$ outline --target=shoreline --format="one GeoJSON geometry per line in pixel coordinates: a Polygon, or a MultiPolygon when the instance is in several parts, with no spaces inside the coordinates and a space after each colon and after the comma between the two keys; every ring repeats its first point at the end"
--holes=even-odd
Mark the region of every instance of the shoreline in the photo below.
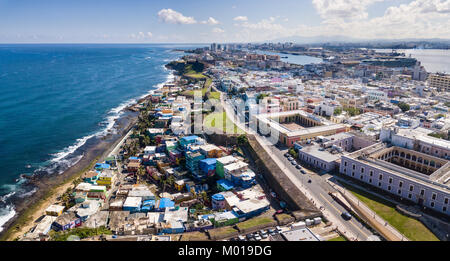
{"type": "Polygon", "coordinates": [[[35,225],[35,221],[43,215],[43,212],[47,206],[53,204],[58,196],[62,195],[68,188],[72,186],[72,181],[79,177],[86,171],[90,169],[95,163],[108,155],[114,148],[118,144],[125,138],[128,133],[134,126],[137,121],[138,115],[128,115],[117,121],[117,134],[110,134],[103,139],[99,139],[98,143],[87,149],[83,156],[77,163],[70,167],[61,174],[54,174],[40,178],[33,182],[37,190],[31,197],[16,204],[15,207],[16,215],[3,225],[3,230],[0,234],[0,241],[10,241],[27,232],[35,225]],[[124,120],[127,122],[123,125],[119,122],[124,120]]]}
{"type": "Polygon", "coordinates": [[[164,68],[170,71],[167,77],[167,80],[155,86],[156,88],[148,91],[148,93],[140,97],[136,98],[135,102],[123,108],[123,112],[128,114],[115,120],[114,125],[118,134],[107,134],[105,137],[97,138],[96,143],[90,147],[86,144],[81,147],[87,146],[86,150],[79,161],[64,171],[60,174],[53,174],[46,176],[40,177],[36,180],[28,180],[29,184],[36,186],[36,191],[32,196],[14,204],[15,215],[2,225],[3,229],[0,233],[0,241],[11,241],[24,234],[30,230],[40,218],[47,207],[55,202],[58,196],[62,195],[72,185],[72,181],[90,169],[97,162],[108,155],[127,135],[135,125],[138,119],[139,113],[133,110],[135,106],[149,99],[154,91],[161,89],[167,83],[174,80],[175,75],[173,69],[168,68],[164,64],[164,68]],[[125,120],[125,123],[120,122],[125,120]]]}

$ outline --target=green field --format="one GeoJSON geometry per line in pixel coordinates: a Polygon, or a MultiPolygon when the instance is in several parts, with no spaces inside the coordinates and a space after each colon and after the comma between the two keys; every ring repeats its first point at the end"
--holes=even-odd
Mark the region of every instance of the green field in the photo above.
{"type": "Polygon", "coordinates": [[[342,236],[337,236],[339,237],[333,238],[327,241],[349,241],[347,239],[342,236]]]}
{"type": "Polygon", "coordinates": [[[208,98],[211,99],[215,99],[220,100],[220,92],[210,92],[208,98]]]}
{"type": "MultiPolygon", "coordinates": [[[[188,90],[190,91],[185,91],[181,93],[181,94],[185,96],[189,96],[193,97],[194,95],[194,91],[192,90],[188,90]]],[[[201,89],[201,96],[203,97],[206,93],[208,90],[208,88],[204,88],[202,89],[201,89]]],[[[200,91],[200,90],[196,90],[196,91],[200,91]]]]}
{"type": "Polygon", "coordinates": [[[250,228],[259,226],[260,225],[274,222],[275,221],[271,218],[267,217],[257,217],[237,224],[238,228],[241,230],[245,230],[250,228]]]}
{"type": "Polygon", "coordinates": [[[219,113],[213,113],[206,116],[203,123],[205,128],[210,128],[222,130],[224,134],[245,134],[245,132],[236,126],[227,116],[226,112],[221,112],[223,113],[217,112],[219,113]]]}
{"type": "Polygon", "coordinates": [[[359,200],[363,202],[371,209],[409,239],[413,241],[440,241],[424,224],[417,220],[404,215],[400,213],[395,209],[395,205],[387,201],[364,191],[358,189],[345,183],[342,183],[344,187],[353,193],[359,200]]]}

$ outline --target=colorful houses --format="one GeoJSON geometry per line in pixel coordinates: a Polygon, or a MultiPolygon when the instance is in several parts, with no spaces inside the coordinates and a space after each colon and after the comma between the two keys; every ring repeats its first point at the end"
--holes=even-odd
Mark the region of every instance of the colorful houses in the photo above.
{"type": "Polygon", "coordinates": [[[60,216],[65,208],[64,206],[56,205],[50,205],[45,211],[46,215],[51,216],[56,216],[56,217],[60,216]]]}
{"type": "Polygon", "coordinates": [[[225,179],[222,179],[217,181],[217,187],[219,191],[228,191],[234,189],[234,185],[229,181],[225,179]]]}
{"type": "Polygon", "coordinates": [[[113,172],[111,171],[102,171],[98,176],[97,182],[96,180],[97,185],[104,186],[105,186],[108,188],[110,188],[113,183],[115,179],[115,176],[113,172]]]}
{"type": "Polygon", "coordinates": [[[239,160],[232,156],[225,156],[227,157],[218,158],[216,164],[216,175],[220,178],[224,178],[224,166],[227,165],[231,164],[238,161],[239,160]]]}
{"type": "Polygon", "coordinates": [[[202,178],[199,175],[199,162],[204,159],[205,159],[205,156],[202,154],[198,152],[187,152],[186,155],[186,168],[192,173],[194,177],[198,178],[202,178]]]}
{"type": "Polygon", "coordinates": [[[199,165],[200,173],[202,177],[207,176],[209,177],[214,176],[216,167],[216,161],[218,161],[214,158],[209,158],[199,161],[199,165]]]}
{"type": "Polygon", "coordinates": [[[180,139],[179,142],[181,149],[185,151],[187,150],[187,146],[192,144],[196,144],[199,138],[200,137],[193,135],[195,136],[187,136],[180,139]]]}
{"type": "Polygon", "coordinates": [[[224,175],[225,179],[230,180],[228,181],[233,181],[233,177],[231,176],[237,176],[247,171],[248,169],[248,164],[244,162],[240,161],[237,161],[237,162],[224,166],[224,175]]]}
{"type": "Polygon", "coordinates": [[[83,181],[92,184],[96,184],[96,182],[98,178],[99,172],[95,171],[91,171],[84,173],[82,177],[83,181]]]}
{"type": "Polygon", "coordinates": [[[215,210],[219,210],[224,209],[226,208],[226,204],[225,197],[221,194],[217,193],[219,194],[214,194],[212,197],[212,208],[215,210]]]}
{"type": "Polygon", "coordinates": [[[141,207],[142,202],[142,198],[140,197],[127,197],[124,203],[123,204],[123,211],[129,211],[130,213],[139,212],[141,207]]]}
{"type": "Polygon", "coordinates": [[[218,158],[222,157],[223,152],[222,151],[220,148],[215,145],[211,144],[208,144],[200,146],[200,153],[202,153],[207,158],[218,158]]]}
{"type": "Polygon", "coordinates": [[[77,227],[81,226],[82,222],[81,218],[77,217],[75,213],[73,212],[66,212],[61,215],[54,221],[52,225],[52,229],[56,231],[63,231],[77,227]]]}

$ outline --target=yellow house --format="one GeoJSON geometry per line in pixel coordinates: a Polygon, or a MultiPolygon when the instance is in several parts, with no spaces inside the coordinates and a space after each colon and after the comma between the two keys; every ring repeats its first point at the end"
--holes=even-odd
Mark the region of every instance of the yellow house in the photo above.
{"type": "Polygon", "coordinates": [[[103,172],[99,174],[98,178],[97,182],[96,180],[97,185],[101,185],[109,187],[113,184],[115,175],[111,172],[103,172]]]}
{"type": "Polygon", "coordinates": [[[45,211],[46,215],[51,216],[60,216],[62,213],[65,207],[64,206],[56,205],[50,205],[45,211]]]}
{"type": "Polygon", "coordinates": [[[178,191],[182,191],[184,188],[185,183],[184,180],[177,180],[176,182],[175,180],[174,186],[178,191]]]}

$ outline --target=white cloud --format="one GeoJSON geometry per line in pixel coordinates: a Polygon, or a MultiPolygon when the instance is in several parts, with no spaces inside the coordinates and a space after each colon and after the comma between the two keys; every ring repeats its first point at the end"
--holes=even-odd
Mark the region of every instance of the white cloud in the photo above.
{"type": "Polygon", "coordinates": [[[222,29],[217,27],[215,28],[213,28],[212,31],[214,33],[222,33],[226,32],[222,29]]]}
{"type": "Polygon", "coordinates": [[[139,40],[148,39],[153,37],[153,34],[150,32],[138,32],[137,34],[133,33],[129,35],[131,36],[128,36],[133,39],[139,40]]]}
{"type": "Polygon", "coordinates": [[[160,20],[161,21],[166,23],[175,24],[194,24],[198,22],[192,17],[187,17],[180,13],[171,9],[163,9],[158,12],[158,16],[160,20]]]}
{"type": "Polygon", "coordinates": [[[315,8],[323,19],[330,20],[340,19],[345,20],[363,19],[368,17],[367,8],[370,5],[376,2],[380,2],[385,0],[313,0],[312,2],[315,8]]]}
{"type": "Polygon", "coordinates": [[[218,21],[212,17],[209,17],[208,20],[200,22],[202,23],[200,24],[204,24],[215,25],[219,24],[219,21],[218,21]]]}
{"type": "Polygon", "coordinates": [[[247,16],[238,16],[233,19],[235,21],[248,21],[248,20],[247,16]]]}

